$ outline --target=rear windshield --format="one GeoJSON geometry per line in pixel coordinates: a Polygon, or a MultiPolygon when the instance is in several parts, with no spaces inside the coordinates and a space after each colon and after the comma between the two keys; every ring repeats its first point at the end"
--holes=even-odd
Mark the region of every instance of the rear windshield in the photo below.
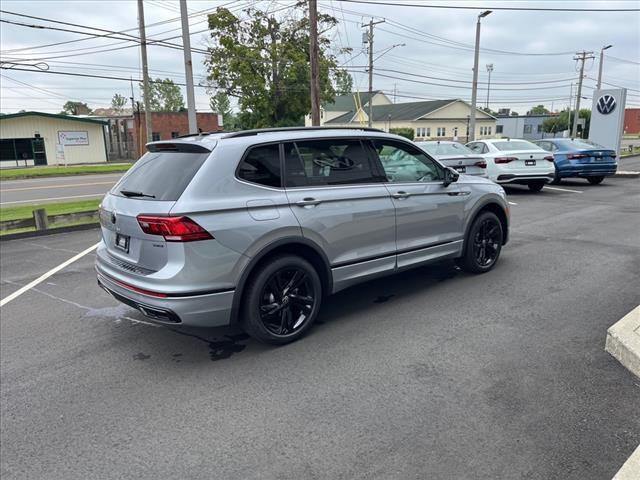
{"type": "Polygon", "coordinates": [[[525,141],[504,141],[500,142],[494,142],[493,144],[498,150],[505,151],[532,150],[544,150],[540,147],[532,143],[525,141]]]}
{"type": "Polygon", "coordinates": [[[112,190],[113,194],[146,200],[154,200],[173,201],[177,200],[207,158],[210,153],[164,152],[146,152],[126,175],[112,190]],[[129,195],[123,195],[121,191],[127,191],[129,195]],[[131,195],[132,191],[142,195],[131,195]]]}
{"type": "Polygon", "coordinates": [[[455,143],[418,143],[418,145],[429,153],[436,155],[460,155],[473,154],[474,152],[467,147],[461,144],[455,143]]]}
{"type": "Polygon", "coordinates": [[[584,149],[588,150],[595,149],[606,149],[606,147],[586,139],[568,139],[564,140],[558,140],[557,143],[558,145],[570,150],[573,149],[584,149]]]}

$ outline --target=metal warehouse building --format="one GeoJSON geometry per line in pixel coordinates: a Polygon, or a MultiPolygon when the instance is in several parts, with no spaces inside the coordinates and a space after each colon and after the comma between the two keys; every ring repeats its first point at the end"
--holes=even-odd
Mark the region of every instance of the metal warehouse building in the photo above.
{"type": "Polygon", "coordinates": [[[51,114],[39,112],[25,112],[14,114],[0,115],[0,167],[9,167],[39,165],[57,165],[107,162],[105,134],[106,122],[99,120],[71,117],[64,115],[51,114]]]}

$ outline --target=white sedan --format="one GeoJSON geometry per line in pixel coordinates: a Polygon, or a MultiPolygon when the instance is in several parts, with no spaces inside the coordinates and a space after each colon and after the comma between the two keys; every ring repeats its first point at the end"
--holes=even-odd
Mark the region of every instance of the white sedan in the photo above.
{"type": "Polygon", "coordinates": [[[487,175],[489,179],[501,184],[522,184],[527,185],[531,191],[540,191],[545,185],[553,180],[555,173],[554,159],[553,155],[527,140],[507,138],[503,139],[492,139],[476,141],[468,143],[467,147],[484,158],[487,164],[487,175]]]}

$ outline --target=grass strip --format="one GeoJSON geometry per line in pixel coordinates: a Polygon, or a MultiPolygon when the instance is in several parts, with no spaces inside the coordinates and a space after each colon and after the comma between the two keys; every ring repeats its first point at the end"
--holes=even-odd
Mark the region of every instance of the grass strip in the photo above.
{"type": "Polygon", "coordinates": [[[55,215],[81,212],[96,211],[101,200],[99,199],[84,200],[67,202],[40,204],[29,204],[12,207],[0,208],[0,221],[5,221],[32,218],[34,209],[43,208],[46,210],[48,216],[55,215]]]}
{"type": "Polygon", "coordinates": [[[4,169],[0,169],[0,180],[9,180],[55,176],[62,176],[105,173],[115,173],[127,171],[133,164],[108,164],[106,165],[95,165],[59,166],[33,167],[4,169]]]}

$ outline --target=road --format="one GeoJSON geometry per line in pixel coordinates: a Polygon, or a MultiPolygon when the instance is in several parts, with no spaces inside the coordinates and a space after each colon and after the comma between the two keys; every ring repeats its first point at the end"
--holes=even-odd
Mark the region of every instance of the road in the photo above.
{"type": "MultiPolygon", "coordinates": [[[[138,313],[114,301],[96,286],[91,253],[3,307],[0,328],[1,393],[0,472],[3,480],[18,479],[157,478],[222,479],[471,479],[585,480],[611,478],[640,441],[640,383],[603,349],[607,328],[640,303],[640,180],[615,178],[593,187],[584,182],[567,182],[537,194],[515,188],[509,191],[513,223],[511,239],[494,271],[481,276],[464,274],[445,263],[366,283],[332,296],[324,306],[318,325],[303,340],[281,348],[263,346],[234,331],[153,327],[138,313]]],[[[1,243],[2,298],[96,242],[97,230],[1,243]]]]}
{"type": "Polygon", "coordinates": [[[79,200],[102,197],[116,182],[122,176],[122,172],[113,174],[85,175],[41,178],[19,180],[9,180],[0,182],[0,206],[8,207],[31,203],[46,203],[79,200]]]}

